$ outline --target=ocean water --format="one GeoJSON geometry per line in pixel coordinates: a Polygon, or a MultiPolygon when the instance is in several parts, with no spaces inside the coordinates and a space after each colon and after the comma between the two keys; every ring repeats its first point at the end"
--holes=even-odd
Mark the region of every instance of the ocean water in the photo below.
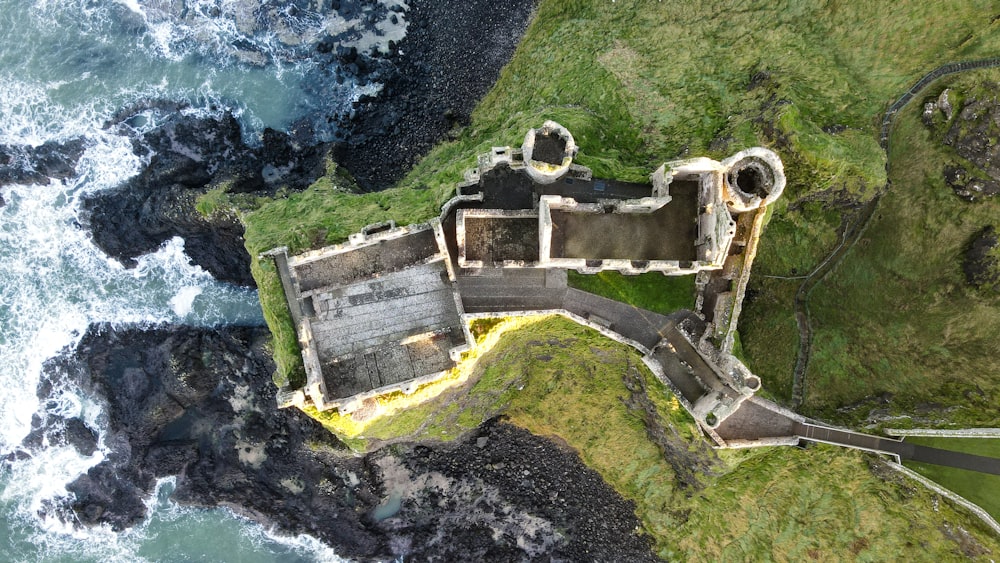
{"type": "MultiPolygon", "coordinates": [[[[81,195],[113,188],[141,170],[143,162],[132,153],[129,140],[101,128],[118,110],[151,98],[184,103],[184,112],[207,114],[229,110],[238,115],[249,143],[257,139],[264,127],[283,129],[303,120],[325,123],[324,115],[344,110],[360,93],[376,91],[379,85],[336,81],[329,68],[318,68],[302,54],[323,37],[350,37],[360,48],[382,48],[389,38],[401,38],[406,22],[323,10],[328,1],[283,2],[280,9],[245,0],[0,0],[0,144],[25,145],[84,138],[87,146],[74,178],[44,186],[7,186],[0,189],[6,205],[0,208],[0,403],[0,457],[17,449],[29,430],[32,415],[45,409],[67,417],[77,416],[100,433],[103,414],[97,402],[76,388],[59,388],[57,400],[41,404],[35,395],[45,361],[76,344],[90,322],[154,324],[168,322],[205,326],[262,322],[256,292],[219,283],[186,258],[183,240],[175,237],[129,270],[100,252],[77,222],[81,195]]],[[[310,537],[283,537],[222,509],[211,510],[180,507],[169,499],[172,481],[163,481],[149,504],[151,517],[146,523],[121,534],[102,528],[77,530],[41,513],[44,505],[67,495],[65,485],[106,456],[102,435],[97,452],[86,458],[70,447],[50,446],[21,461],[0,465],[0,561],[339,561],[334,552],[310,537]]],[[[147,112],[146,119],[129,121],[137,127],[154,127],[157,113],[147,112]]],[[[320,139],[335,132],[317,129],[320,139]]]]}

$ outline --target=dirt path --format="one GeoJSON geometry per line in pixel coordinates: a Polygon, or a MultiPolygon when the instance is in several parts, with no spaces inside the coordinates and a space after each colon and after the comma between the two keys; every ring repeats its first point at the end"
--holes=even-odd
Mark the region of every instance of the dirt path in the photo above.
{"type": "MultiPolygon", "coordinates": [[[[796,293],[794,301],[794,309],[800,340],[793,375],[793,385],[791,405],[792,410],[799,410],[804,400],[807,370],[810,357],[813,337],[808,301],[812,291],[839,264],[841,260],[854,246],[866,230],[882,197],[892,185],[888,180],[886,185],[876,194],[874,198],[863,206],[853,218],[849,218],[844,225],[842,242],[811,272],[806,276],[796,293]]],[[[967,71],[1000,66],[1000,57],[981,60],[946,64],[938,67],[925,75],[891,105],[883,116],[880,132],[880,144],[887,156],[886,167],[888,176],[890,164],[889,157],[889,140],[892,124],[898,112],[924,89],[939,78],[967,71]]]]}

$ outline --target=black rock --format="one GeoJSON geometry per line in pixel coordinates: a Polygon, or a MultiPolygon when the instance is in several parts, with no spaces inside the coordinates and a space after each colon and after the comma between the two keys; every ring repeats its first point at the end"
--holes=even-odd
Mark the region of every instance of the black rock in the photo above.
{"type": "Polygon", "coordinates": [[[32,420],[32,429],[22,442],[22,446],[29,452],[46,446],[55,446],[72,445],[81,455],[90,456],[96,451],[98,438],[97,433],[78,418],[67,419],[56,415],[47,415],[44,420],[36,414],[32,420]]]}
{"type": "Polygon", "coordinates": [[[0,186],[12,184],[25,184],[48,185],[52,179],[59,180],[70,178],[76,174],[76,165],[86,149],[86,143],[82,138],[64,142],[47,142],[37,147],[0,145],[0,186]]]}
{"type": "Polygon", "coordinates": [[[95,431],[88,427],[83,421],[78,418],[71,418],[66,422],[65,435],[67,443],[71,445],[80,453],[85,456],[90,456],[96,451],[98,437],[95,431]]]}
{"type": "Polygon", "coordinates": [[[658,561],[651,551],[650,537],[638,535],[634,504],[621,498],[596,472],[583,466],[574,451],[509,424],[490,421],[474,434],[451,448],[435,448],[416,445],[400,446],[391,458],[375,453],[375,463],[393,476],[384,486],[404,492],[401,510],[381,525],[397,529],[396,544],[409,545],[409,550],[393,554],[415,560],[515,561],[536,559],[570,561],[658,561]],[[413,483],[437,482],[438,488],[409,490],[413,483]],[[399,480],[401,474],[410,476],[408,480],[399,480]]]}
{"type": "Polygon", "coordinates": [[[119,531],[145,518],[145,503],[159,477],[178,475],[175,500],[207,506],[229,505],[291,533],[310,533],[351,554],[379,554],[381,540],[357,517],[350,516],[356,508],[364,512],[376,501],[368,492],[352,490],[340,472],[364,472],[361,460],[344,456],[343,446],[317,423],[296,410],[277,410],[270,375],[274,368],[265,348],[268,333],[262,328],[234,327],[211,330],[184,328],[115,331],[104,325],[89,329],[73,357],[61,359],[49,369],[51,373],[68,373],[80,386],[105,399],[109,422],[106,439],[112,450],[106,459],[68,487],[76,495],[71,507],[75,517],[85,524],[108,524],[119,531]]]}
{"type": "MultiPolygon", "coordinates": [[[[176,474],[175,501],[202,506],[224,505],[286,533],[308,533],[331,545],[340,556],[369,560],[601,560],[653,561],[648,537],[638,535],[634,504],[622,499],[571,450],[507,424],[492,421],[472,435],[450,444],[399,444],[356,458],[319,424],[295,409],[277,410],[270,375],[274,367],[265,349],[267,333],[261,328],[229,327],[215,330],[174,327],[153,330],[117,329],[102,325],[90,328],[75,352],[48,363],[50,378],[66,378],[105,401],[108,423],[103,440],[110,450],[106,459],[71,484],[69,506],[46,509],[77,525],[107,524],[119,531],[142,521],[157,478],[176,474]]],[[[40,433],[61,422],[52,418],[36,421],[40,433]]],[[[42,397],[59,385],[41,384],[42,397]]],[[[29,452],[39,444],[24,444],[29,452]]]]}
{"type": "Polygon", "coordinates": [[[1000,262],[997,258],[998,235],[994,226],[986,226],[973,237],[968,244],[963,260],[962,267],[967,281],[970,285],[981,288],[985,287],[1000,288],[1000,262]]]}
{"type": "Polygon", "coordinates": [[[266,129],[260,147],[249,147],[242,141],[240,125],[232,115],[228,114],[216,119],[174,115],[164,124],[135,141],[137,154],[153,154],[144,170],[119,188],[88,195],[83,198],[83,219],[98,247],[128,266],[133,266],[138,256],[155,250],[174,235],[184,238],[187,256],[218,279],[246,286],[254,286],[243,241],[243,227],[235,217],[224,213],[203,217],[195,208],[198,196],[214,186],[227,185],[229,192],[272,195],[278,188],[303,189],[323,173],[328,147],[322,144],[303,147],[284,133],[266,129]]]}
{"type": "MultiPolygon", "coordinates": [[[[495,83],[503,66],[509,61],[528,24],[536,4],[536,0],[516,0],[500,6],[485,0],[463,2],[460,10],[448,2],[412,2],[403,16],[408,23],[406,36],[392,48],[391,66],[379,65],[369,78],[384,84],[378,96],[359,101],[350,120],[342,125],[347,131],[345,143],[337,147],[336,160],[345,166],[364,190],[379,190],[388,187],[401,178],[424,155],[454,127],[467,124],[473,108],[495,83]],[[451,118],[444,117],[450,109],[451,118]]],[[[366,65],[371,64],[364,55],[348,52],[339,54],[344,64],[356,63],[355,56],[366,65]]]]}
{"type": "Polygon", "coordinates": [[[990,197],[1000,193],[1000,182],[992,179],[971,176],[964,167],[946,166],[943,171],[945,182],[952,188],[956,195],[965,200],[972,202],[982,198],[990,197]]]}
{"type": "Polygon", "coordinates": [[[951,146],[957,154],[972,164],[977,170],[973,174],[960,167],[949,167],[944,170],[945,180],[961,198],[972,201],[1000,193],[1000,97],[995,93],[1000,90],[1000,85],[987,83],[982,92],[964,102],[960,111],[954,113],[946,90],[935,104],[946,108],[946,112],[952,116],[943,140],[945,144],[951,146]]]}

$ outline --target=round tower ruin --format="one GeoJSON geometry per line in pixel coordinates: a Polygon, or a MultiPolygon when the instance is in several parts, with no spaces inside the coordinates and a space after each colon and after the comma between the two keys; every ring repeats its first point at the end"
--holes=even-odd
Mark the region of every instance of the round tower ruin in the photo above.
{"type": "Polygon", "coordinates": [[[740,152],[720,162],[725,170],[723,181],[723,196],[732,212],[739,213],[749,211],[768,205],[776,200],[783,191],[786,181],[781,160],[773,151],[759,147],[754,147],[740,152]]]}
{"type": "Polygon", "coordinates": [[[550,184],[560,179],[568,172],[573,159],[579,150],[571,133],[564,127],[553,121],[548,120],[539,128],[529,130],[521,147],[527,174],[536,182],[542,184],[550,184]]]}

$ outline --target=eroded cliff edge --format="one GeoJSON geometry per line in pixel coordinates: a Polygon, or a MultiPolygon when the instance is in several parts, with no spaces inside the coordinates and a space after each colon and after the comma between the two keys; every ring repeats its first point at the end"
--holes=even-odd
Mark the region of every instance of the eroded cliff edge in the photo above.
{"type": "Polygon", "coordinates": [[[67,520],[122,529],[139,523],[146,515],[145,501],[159,477],[178,476],[174,500],[200,506],[226,506],[288,534],[309,533],[329,544],[342,556],[369,559],[405,556],[418,559],[527,560],[538,558],[655,561],[648,537],[639,536],[634,504],[624,500],[593,471],[585,466],[575,452],[501,421],[492,421],[457,443],[400,444],[357,458],[320,425],[294,409],[274,410],[273,366],[265,349],[266,331],[258,327],[121,329],[95,324],[76,349],[46,365],[50,379],[38,391],[45,401],[64,385],[78,385],[106,402],[106,428],[89,429],[78,420],[38,419],[21,455],[31,455],[32,442],[44,437],[74,444],[85,453],[89,449],[87,435],[102,429],[107,458],[69,486],[75,498],[49,509],[67,520]]]}

